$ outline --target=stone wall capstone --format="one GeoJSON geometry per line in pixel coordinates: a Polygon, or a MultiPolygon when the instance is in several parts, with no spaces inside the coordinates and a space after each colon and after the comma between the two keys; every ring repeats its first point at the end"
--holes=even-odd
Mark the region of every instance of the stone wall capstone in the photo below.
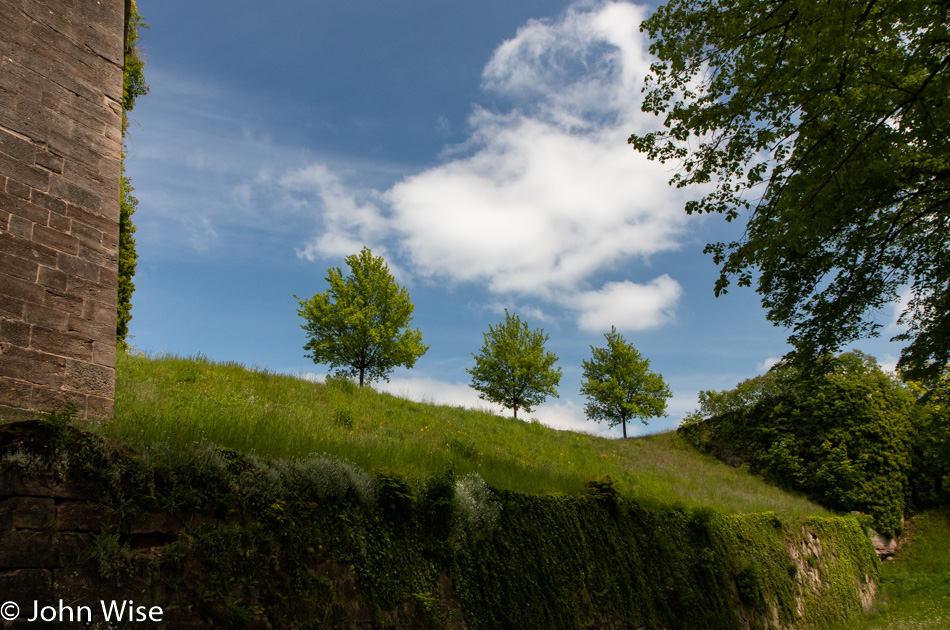
{"type": "Polygon", "coordinates": [[[118,231],[122,141],[121,132],[125,0],[0,0],[0,417],[22,415],[34,410],[62,409],[67,403],[75,404],[81,417],[109,417],[113,408],[118,257],[118,231]]]}

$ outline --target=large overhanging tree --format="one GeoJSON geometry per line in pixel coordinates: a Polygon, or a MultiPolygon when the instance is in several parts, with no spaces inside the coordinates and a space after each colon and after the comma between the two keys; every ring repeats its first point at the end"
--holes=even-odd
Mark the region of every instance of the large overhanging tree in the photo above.
{"type": "Polygon", "coordinates": [[[706,197],[687,203],[687,213],[718,213],[745,221],[745,231],[737,241],[706,246],[722,271],[714,292],[724,294],[731,281],[749,287],[755,279],[770,321],[791,328],[792,357],[800,359],[834,351],[850,341],[877,335],[885,323],[882,309],[910,289],[900,321],[907,331],[894,338],[906,342],[898,367],[917,378],[937,376],[950,357],[950,1],[890,0],[671,0],[642,25],[654,40],[651,50],[658,58],[647,81],[643,110],[665,116],[663,131],[630,136],[630,144],[654,160],[680,162],[671,185],[712,184],[706,197]]]}

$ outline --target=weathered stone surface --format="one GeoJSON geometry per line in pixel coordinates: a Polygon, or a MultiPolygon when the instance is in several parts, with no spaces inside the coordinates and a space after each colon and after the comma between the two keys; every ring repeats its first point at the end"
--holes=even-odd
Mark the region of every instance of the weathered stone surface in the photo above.
{"type": "Polygon", "coordinates": [[[23,322],[12,320],[5,320],[0,320],[0,337],[10,343],[23,347],[28,346],[30,341],[31,326],[23,322]]]}
{"type": "Polygon", "coordinates": [[[93,351],[93,363],[99,365],[111,367],[115,365],[116,359],[117,349],[115,344],[109,343],[94,342],[93,351]]]}
{"type": "Polygon", "coordinates": [[[52,578],[52,572],[45,569],[19,569],[11,571],[0,571],[0,600],[16,602],[20,607],[22,613],[28,604],[35,600],[48,601],[53,597],[52,578]]]}
{"type": "Polygon", "coordinates": [[[61,479],[51,472],[41,473],[32,472],[26,473],[11,466],[0,468],[0,498],[15,497],[37,497],[59,499],[68,499],[86,501],[98,501],[101,497],[101,485],[94,480],[75,473],[67,475],[65,479],[61,479]]]}
{"type": "Polygon", "coordinates": [[[61,291],[65,291],[67,276],[65,272],[45,266],[40,266],[38,270],[37,280],[40,285],[61,291]]]}
{"type": "MultiPolygon", "coordinates": [[[[0,358],[4,359],[0,364],[0,375],[29,382],[35,385],[58,389],[62,386],[66,363],[66,359],[30,349],[24,349],[14,345],[4,346],[0,343],[0,358]]],[[[33,327],[34,333],[38,329],[33,327]]]]}
{"type": "Polygon", "coordinates": [[[888,559],[894,555],[898,545],[898,539],[884,536],[876,533],[872,533],[871,539],[876,552],[881,559],[888,559]]]}
{"type": "Polygon", "coordinates": [[[0,570],[27,568],[52,568],[60,566],[61,553],[66,546],[66,555],[70,555],[70,550],[75,549],[70,545],[72,541],[48,531],[24,530],[0,532],[0,570]]]}
{"type": "Polygon", "coordinates": [[[21,379],[30,385],[0,394],[0,415],[10,410],[37,409],[74,401],[84,414],[92,410],[103,418],[111,414],[114,383],[108,352],[93,351],[92,342],[116,341],[102,317],[90,324],[67,327],[66,315],[81,316],[90,301],[116,311],[118,226],[121,146],[121,106],[125,1],[121,0],[0,0],[0,153],[0,316],[9,320],[0,327],[0,377],[21,379]],[[93,372],[74,372],[64,381],[59,361],[68,358],[94,364],[93,372]],[[79,392],[80,385],[89,385],[95,391],[79,392]]]}
{"type": "Polygon", "coordinates": [[[84,303],[81,297],[69,294],[65,291],[59,291],[48,287],[45,291],[42,304],[50,308],[68,314],[79,315],[83,312],[84,303]]]}
{"type": "Polygon", "coordinates": [[[0,405],[5,405],[10,407],[14,407],[26,400],[28,401],[32,397],[33,385],[22,380],[0,376],[0,405]]]}
{"type": "Polygon", "coordinates": [[[25,302],[36,303],[42,300],[44,296],[44,292],[42,288],[35,283],[11,276],[0,270],[0,293],[9,297],[22,300],[25,302]]]}
{"type": "Polygon", "coordinates": [[[174,535],[182,526],[181,520],[167,513],[137,513],[130,516],[127,532],[131,535],[147,535],[151,534],[170,535],[174,535]]]}
{"type": "Polygon", "coordinates": [[[69,232],[70,228],[70,220],[64,215],[50,211],[47,221],[47,226],[55,230],[63,232],[69,232]]]}
{"type": "Polygon", "coordinates": [[[24,309],[25,305],[23,301],[12,297],[0,294],[0,316],[7,316],[19,319],[23,317],[24,309]]]}
{"type": "Polygon", "coordinates": [[[39,387],[34,387],[31,403],[31,408],[36,409],[55,410],[60,411],[65,409],[70,405],[74,405],[78,417],[85,417],[87,413],[88,401],[89,397],[84,393],[61,389],[52,390],[39,387]]]}
{"type": "Polygon", "coordinates": [[[66,209],[66,203],[64,200],[53,197],[47,194],[36,192],[34,192],[31,198],[32,203],[49,211],[54,214],[65,217],[66,209]]]}
{"type": "MultiPolygon", "coordinates": [[[[70,316],[68,320],[67,330],[78,335],[95,341],[110,342],[114,339],[115,333],[115,326],[80,317],[70,316]]],[[[90,394],[102,394],[106,392],[98,391],[89,391],[90,394]]],[[[111,392],[112,387],[110,382],[109,391],[111,392]]]]}
{"type": "MultiPolygon", "coordinates": [[[[9,255],[19,257],[28,260],[50,267],[55,267],[57,260],[57,252],[53,249],[36,243],[31,241],[27,238],[21,238],[9,233],[4,233],[0,235],[0,250],[9,255]]],[[[22,217],[23,212],[12,214],[12,217],[22,217]]],[[[4,203],[1,198],[0,203],[4,203]]]]}
{"type": "Polygon", "coordinates": [[[54,499],[50,498],[26,497],[11,497],[0,501],[0,531],[5,530],[33,529],[38,530],[48,530],[52,528],[56,520],[57,512],[54,499]]]}
{"type": "Polygon", "coordinates": [[[76,501],[68,501],[56,506],[56,525],[58,531],[75,531],[98,532],[105,530],[114,530],[119,527],[120,521],[117,513],[111,508],[98,502],[76,501]]]}
{"type": "Polygon", "coordinates": [[[37,276],[38,265],[35,261],[22,259],[5,253],[0,253],[0,265],[6,273],[14,277],[29,281],[34,281],[37,276]]]}
{"type": "Polygon", "coordinates": [[[85,336],[76,335],[63,331],[34,327],[31,348],[50,355],[89,361],[92,357],[92,339],[85,336]]]}
{"type": "Polygon", "coordinates": [[[33,226],[32,237],[32,241],[41,245],[44,245],[60,253],[77,254],[79,249],[79,239],[74,236],[37,224],[33,226]]]}
{"type": "Polygon", "coordinates": [[[57,596],[67,596],[79,605],[95,604],[101,614],[100,600],[119,601],[135,598],[138,604],[145,604],[145,594],[151,599],[153,589],[143,577],[128,578],[120,576],[110,579],[103,578],[94,561],[78,566],[53,570],[53,589],[57,596]]]}
{"type": "Polygon", "coordinates": [[[33,163],[36,153],[36,148],[34,144],[23,138],[13,134],[6,130],[0,129],[0,153],[4,154],[24,163],[33,163]]]}
{"type": "Polygon", "coordinates": [[[114,368],[102,366],[84,362],[68,360],[65,373],[64,384],[65,388],[85,393],[90,395],[109,396],[113,390],[114,376],[114,368]]]}

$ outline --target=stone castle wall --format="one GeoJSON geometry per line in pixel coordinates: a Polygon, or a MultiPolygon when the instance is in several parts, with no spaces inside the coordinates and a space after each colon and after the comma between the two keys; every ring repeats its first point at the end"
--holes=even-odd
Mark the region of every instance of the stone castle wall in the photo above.
{"type": "Polygon", "coordinates": [[[0,417],[75,404],[81,416],[107,417],[113,412],[117,289],[124,20],[125,0],[0,0],[0,417]]]}

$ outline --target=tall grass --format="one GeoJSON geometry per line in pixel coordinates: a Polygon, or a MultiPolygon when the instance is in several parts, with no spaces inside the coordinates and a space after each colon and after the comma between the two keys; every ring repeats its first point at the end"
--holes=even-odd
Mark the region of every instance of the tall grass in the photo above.
{"type": "Polygon", "coordinates": [[[118,357],[114,421],[99,426],[100,433],[145,447],[159,443],[181,451],[210,443],[266,457],[293,458],[323,452],[347,460],[367,470],[380,470],[411,478],[430,477],[451,468],[458,476],[474,471],[494,487],[534,493],[579,493],[588,480],[611,476],[624,496],[666,504],[705,505],[736,513],[771,511],[795,517],[828,513],[817,505],[769,486],[744,470],[734,469],[688,448],[673,433],[628,440],[612,440],[581,433],[553,430],[535,422],[524,422],[481,411],[413,402],[338,379],[323,384],[232,364],[216,364],[204,358],[151,357],[124,353],[118,357]]]}
{"type": "Polygon", "coordinates": [[[917,515],[906,529],[910,534],[909,542],[899,549],[893,560],[883,564],[881,568],[882,594],[878,597],[879,609],[876,613],[854,624],[847,626],[847,630],[944,630],[950,627],[950,509],[917,515]]]}

